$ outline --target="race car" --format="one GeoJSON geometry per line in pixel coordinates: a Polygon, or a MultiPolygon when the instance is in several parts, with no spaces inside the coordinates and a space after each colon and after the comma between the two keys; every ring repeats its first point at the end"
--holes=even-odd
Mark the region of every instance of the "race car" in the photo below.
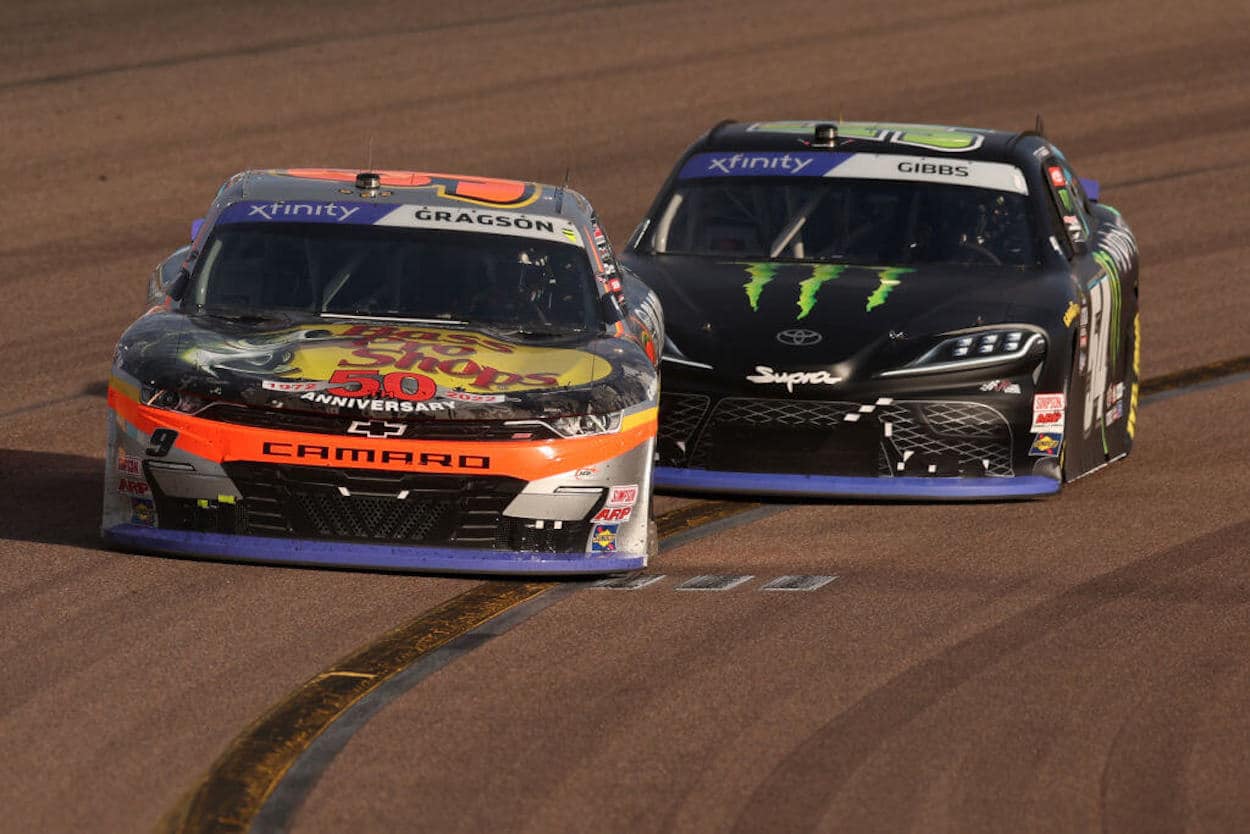
{"type": "Polygon", "coordinates": [[[1139,367],[1138,245],[1121,213],[1100,201],[1097,182],[1079,179],[1069,161],[1042,133],[1040,119],[1036,130],[1013,132],[926,125],[805,121],[721,123],[697,140],[678,162],[620,259],[659,295],[666,317],[656,485],[665,489],[909,499],[1005,499],[1042,496],[1129,453],[1134,439],[1139,367]]]}
{"type": "Polygon", "coordinates": [[[242,172],[225,181],[205,217],[192,225],[192,243],[175,252],[151,274],[147,312],[126,330],[117,346],[108,391],[108,445],[102,531],[108,544],[129,550],[266,562],[466,573],[602,573],[640,569],[657,547],[650,511],[662,320],[655,294],[621,270],[590,203],[573,190],[526,182],[401,171],[288,169],[242,172]]]}

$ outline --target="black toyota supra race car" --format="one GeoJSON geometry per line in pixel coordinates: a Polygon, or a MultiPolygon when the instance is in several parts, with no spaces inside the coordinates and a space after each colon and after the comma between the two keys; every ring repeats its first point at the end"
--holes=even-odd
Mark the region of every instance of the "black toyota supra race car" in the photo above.
{"type": "Polygon", "coordinates": [[[1132,444],[1138,392],[1138,247],[1120,213],[1100,201],[1096,182],[1079,179],[1064,155],[1038,131],[1017,132],[913,125],[795,121],[720,124],[695,142],[680,160],[621,258],[660,296],[666,319],[656,485],[668,489],[912,499],[988,499],[1042,496],[1129,453],[1132,444]]]}
{"type": "Polygon", "coordinates": [[[128,549],[268,562],[480,573],[604,573],[642,568],[657,544],[649,509],[657,412],[660,315],[653,293],[621,272],[590,204],[575,191],[525,182],[408,172],[289,169],[240,173],[225,183],[187,246],[170,256],[151,276],[148,311],[120,338],[108,391],[109,425],[102,533],[111,544],[128,549]]]}

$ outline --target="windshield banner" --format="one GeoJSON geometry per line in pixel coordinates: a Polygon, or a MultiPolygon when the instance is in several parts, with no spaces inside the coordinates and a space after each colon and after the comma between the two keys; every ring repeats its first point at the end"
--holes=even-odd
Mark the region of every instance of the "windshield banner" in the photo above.
{"type": "Polygon", "coordinates": [[[373,225],[395,227],[464,231],[539,239],[585,247],[582,236],[575,227],[563,218],[494,208],[463,207],[447,208],[416,205],[379,204],[353,201],[341,202],[299,201],[274,202],[243,201],[231,205],[223,212],[219,224],[265,222],[373,225]]]}
{"type": "Polygon", "coordinates": [[[747,176],[861,179],[928,182],[969,186],[1027,194],[1028,188],[1022,172],[1016,166],[1004,163],[906,155],[837,152],[714,152],[694,154],[679,171],[679,179],[691,179],[747,176]]]}

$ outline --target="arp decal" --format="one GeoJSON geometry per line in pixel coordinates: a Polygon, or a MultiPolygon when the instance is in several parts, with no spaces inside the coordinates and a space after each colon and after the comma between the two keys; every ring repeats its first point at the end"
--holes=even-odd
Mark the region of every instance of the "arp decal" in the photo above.
{"type": "Polygon", "coordinates": [[[743,285],[751,310],[758,312],[760,301],[766,286],[771,283],[780,271],[805,270],[809,276],[799,282],[796,302],[799,312],[794,319],[801,320],[809,315],[818,303],[817,294],[823,285],[840,277],[848,271],[856,270],[872,272],[878,279],[878,286],[865,298],[865,311],[869,312],[886,303],[889,296],[903,281],[902,276],[915,271],[911,268],[846,265],[790,265],[771,262],[732,262],[744,266],[751,279],[743,285]]]}
{"type": "Polygon", "coordinates": [[[590,542],[592,552],[616,552],[616,540],[619,527],[617,524],[600,524],[593,527],[590,542]]]}
{"type": "Polygon", "coordinates": [[[146,481],[127,478],[120,478],[117,486],[117,490],[120,494],[138,497],[144,497],[150,495],[150,489],[146,481]]]}
{"type": "Polygon", "coordinates": [[[633,507],[626,507],[606,507],[599,511],[592,519],[593,522],[626,522],[632,517],[633,507]]]}

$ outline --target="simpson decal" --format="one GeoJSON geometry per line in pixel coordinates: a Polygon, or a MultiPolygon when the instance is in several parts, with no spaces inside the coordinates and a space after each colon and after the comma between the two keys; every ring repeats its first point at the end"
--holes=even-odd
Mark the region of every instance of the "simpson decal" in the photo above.
{"type": "Polygon", "coordinates": [[[631,507],[636,503],[638,496],[638,486],[636,485],[616,486],[611,488],[608,499],[606,503],[606,507],[631,507]]]}

